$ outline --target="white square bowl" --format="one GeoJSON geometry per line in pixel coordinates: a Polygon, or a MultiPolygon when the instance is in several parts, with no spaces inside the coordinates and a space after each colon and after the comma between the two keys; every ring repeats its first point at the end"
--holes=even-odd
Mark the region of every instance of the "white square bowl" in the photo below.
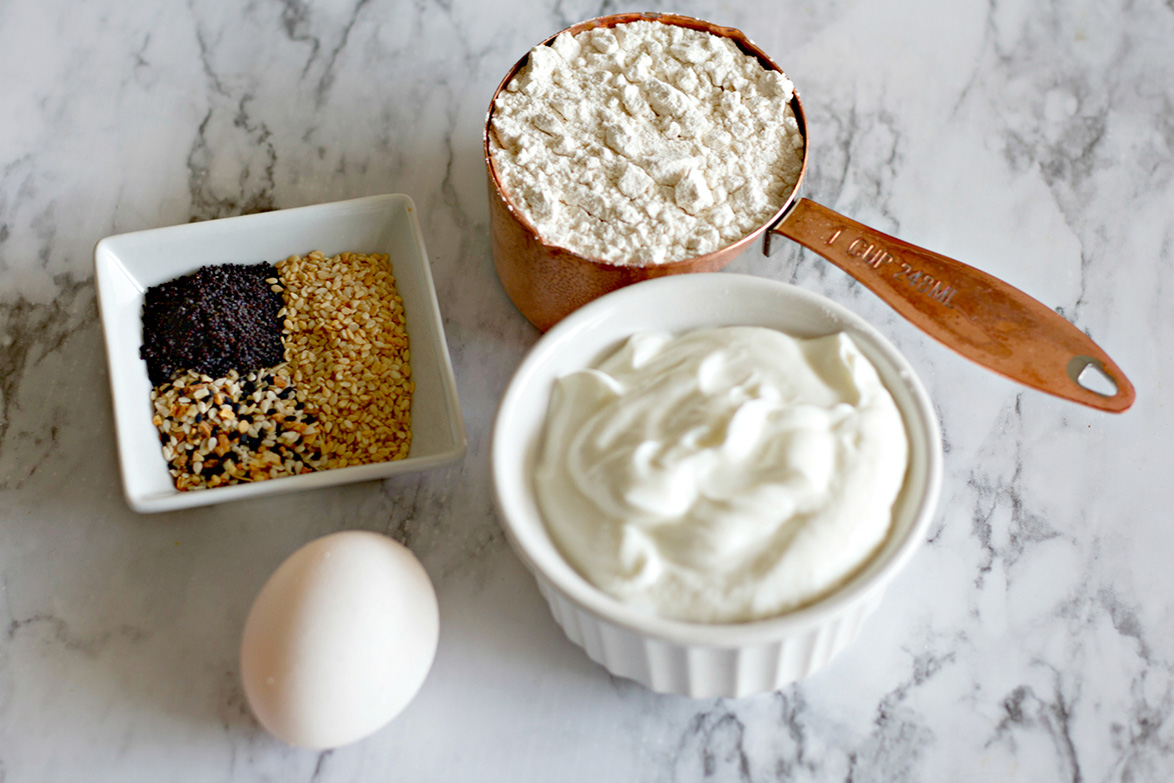
{"type": "Polygon", "coordinates": [[[391,194],[117,235],[102,239],[95,247],[95,278],[108,359],[119,459],[125,495],[131,508],[139,512],[158,512],[373,479],[435,467],[462,459],[468,444],[430,267],[413,202],[405,195],[391,194]],[[415,389],[412,404],[412,441],[409,456],[402,460],[330,470],[251,483],[180,492],[174,487],[152,418],[151,387],[145,364],[138,353],[142,342],[142,310],[146,289],[212,264],[273,262],[317,250],[329,255],[347,251],[389,255],[406,316],[415,389]]]}

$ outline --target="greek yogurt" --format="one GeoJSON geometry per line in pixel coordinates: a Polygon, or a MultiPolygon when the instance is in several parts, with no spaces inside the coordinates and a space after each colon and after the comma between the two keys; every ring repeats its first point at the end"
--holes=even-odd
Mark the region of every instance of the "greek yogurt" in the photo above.
{"type": "Polygon", "coordinates": [[[892,506],[905,480],[908,444],[902,417],[874,367],[845,333],[805,340],[760,327],[722,327],[680,334],[644,333],[631,337],[617,352],[596,367],[568,374],[556,383],[535,474],[536,493],[545,522],[564,557],[590,582],[618,599],[664,617],[706,623],[744,622],[773,616],[807,605],[839,587],[875,555],[890,531],[892,506]]]}

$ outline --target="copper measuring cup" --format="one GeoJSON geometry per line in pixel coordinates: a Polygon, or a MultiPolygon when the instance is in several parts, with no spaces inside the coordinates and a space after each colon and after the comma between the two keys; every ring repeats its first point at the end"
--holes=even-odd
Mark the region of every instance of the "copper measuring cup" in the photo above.
{"type": "MultiPolygon", "coordinates": [[[[543,331],[580,306],[608,292],[633,283],[665,275],[720,270],[764,234],[767,254],[773,233],[790,238],[848,272],[920,329],[960,354],[1012,380],[1047,393],[1104,411],[1121,412],[1133,405],[1134,387],[1115,363],[1088,336],[1050,308],[1004,282],[980,270],[867,227],[797,194],[806,171],[810,146],[804,111],[797,90],[790,104],[805,140],[802,168],[794,189],[776,215],[749,235],[712,253],[657,265],[621,266],[542,242],[535,228],[513,207],[498,178],[490,152],[490,125],[496,97],[527,62],[527,54],[514,65],[497,87],[487,113],[483,141],[488,176],[491,238],[495,267],[506,293],[526,318],[543,331]],[[1089,368],[1111,382],[1113,393],[1103,393],[1083,384],[1089,368]]],[[[772,70],[783,70],[739,30],[676,14],[624,13],[583,21],[541,42],[548,45],[559,35],[643,20],[692,28],[731,39],[742,50],[772,70]]]]}

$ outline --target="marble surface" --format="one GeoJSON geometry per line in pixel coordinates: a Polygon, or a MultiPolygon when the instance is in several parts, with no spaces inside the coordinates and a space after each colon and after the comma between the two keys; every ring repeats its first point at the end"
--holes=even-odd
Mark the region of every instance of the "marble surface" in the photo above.
{"type": "Polygon", "coordinates": [[[530,45],[576,20],[627,9],[608,2],[201,2],[43,2],[0,5],[0,565],[0,781],[521,780],[1165,781],[1174,777],[1174,524],[1170,348],[1174,314],[1165,299],[1174,251],[1174,7],[1158,0],[1060,3],[1024,0],[673,3],[670,9],[741,28],[782,63],[803,94],[812,133],[807,195],[872,225],[983,268],[1050,304],[1093,336],[1133,378],[1139,400],[1125,415],[1106,415],[1026,390],[962,360],[907,325],[841,272],[795,246],[742,256],[729,269],[794,282],[846,304],[873,322],[908,355],[935,399],[944,432],[945,476],[941,506],[927,540],[854,645],[821,673],[779,692],[736,701],[669,698],[610,677],[563,637],[496,523],[488,484],[491,416],[510,373],[537,336],[502,293],[491,264],[480,134],[487,103],[500,77],[530,45]],[[113,233],[386,192],[409,193],[419,206],[468,427],[471,451],[460,465],[414,476],[176,514],[135,516],[122,500],[92,272],[93,243],[113,233]],[[437,661],[418,699],[385,730],[359,744],[323,754],[289,748],[261,731],[243,701],[236,656],[245,612],[266,577],[293,549],[319,535],[350,527],[383,531],[408,544],[425,563],[441,598],[442,631],[437,661]]]}

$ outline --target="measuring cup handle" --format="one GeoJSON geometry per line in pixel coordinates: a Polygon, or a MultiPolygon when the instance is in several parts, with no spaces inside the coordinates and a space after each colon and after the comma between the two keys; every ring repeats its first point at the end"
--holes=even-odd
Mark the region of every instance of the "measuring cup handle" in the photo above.
{"type": "Polygon", "coordinates": [[[771,231],[789,238],[819,254],[853,276],[920,329],[962,355],[1009,378],[1033,388],[1104,411],[1121,412],[1130,407],[1135,397],[1134,387],[1114,362],[1086,335],[1053,310],[1006,283],[982,271],[862,225],[808,199],[801,199],[771,231]],[[1115,386],[1113,393],[1103,393],[1081,383],[1089,379],[1082,375],[1091,365],[1115,386]]]}

